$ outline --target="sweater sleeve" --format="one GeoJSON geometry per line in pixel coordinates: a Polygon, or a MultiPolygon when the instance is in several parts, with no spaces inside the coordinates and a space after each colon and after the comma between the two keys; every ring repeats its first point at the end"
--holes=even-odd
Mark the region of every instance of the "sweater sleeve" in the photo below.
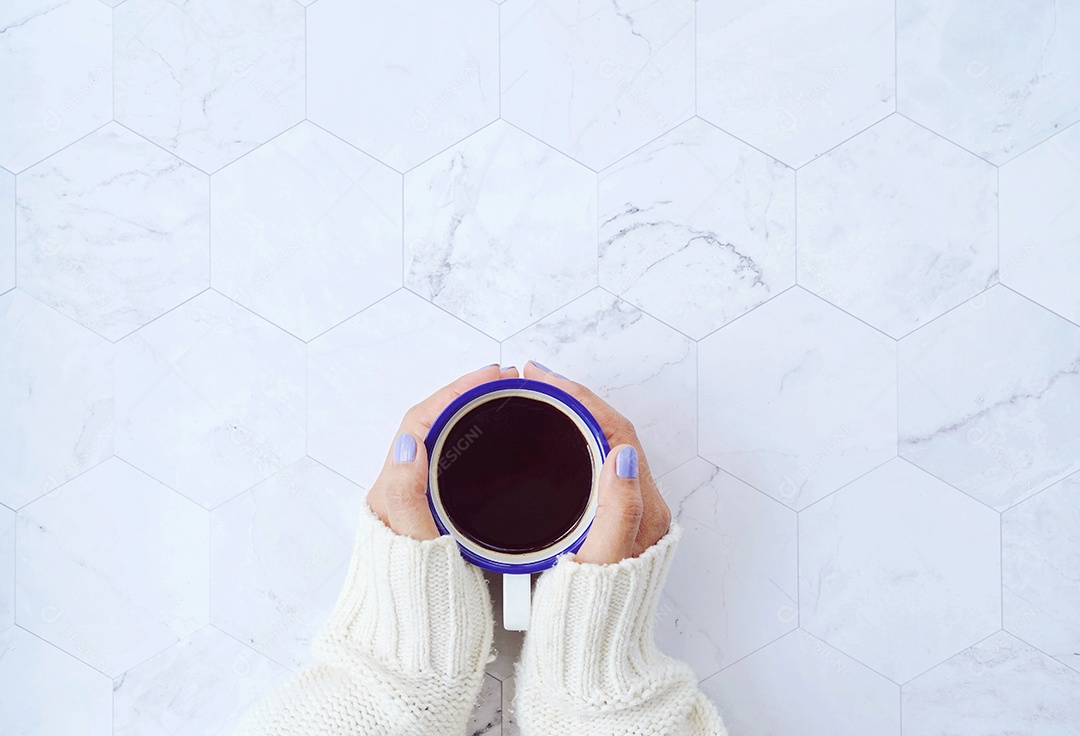
{"type": "Polygon", "coordinates": [[[713,704],[703,695],[689,666],[660,652],[653,639],[654,619],[663,583],[682,530],[674,520],[667,534],[638,557],[607,565],[579,563],[569,554],[541,576],[535,590],[531,624],[517,668],[516,714],[523,736],[624,736],[726,736],[726,731],[713,704]]]}
{"type": "Polygon", "coordinates": [[[480,570],[464,562],[451,536],[421,542],[392,532],[363,502],[354,549],[346,581],[329,618],[313,641],[314,664],[297,672],[243,715],[235,736],[383,736],[463,733],[483,680],[484,667],[490,660],[493,621],[489,591],[480,570]]]}

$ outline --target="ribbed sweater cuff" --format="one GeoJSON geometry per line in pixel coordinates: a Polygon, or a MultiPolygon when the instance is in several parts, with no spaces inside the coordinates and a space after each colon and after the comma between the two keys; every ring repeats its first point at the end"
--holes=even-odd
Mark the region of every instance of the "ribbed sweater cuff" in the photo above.
{"type": "Polygon", "coordinates": [[[373,513],[366,503],[361,504],[356,541],[344,587],[328,620],[312,645],[316,657],[325,662],[348,668],[364,667],[374,662],[393,671],[413,675],[453,678],[482,671],[490,656],[493,623],[489,590],[480,570],[464,561],[453,539],[445,535],[434,540],[420,541],[394,533],[373,513]]]}
{"type": "Polygon", "coordinates": [[[662,675],[674,663],[656,648],[653,637],[654,619],[662,587],[681,535],[681,527],[673,520],[667,534],[639,556],[606,565],[577,562],[571,554],[560,559],[554,568],[542,574],[536,586],[530,631],[527,636],[521,666],[528,670],[529,679],[582,704],[602,708],[618,708],[651,696],[653,690],[666,686],[670,680],[662,675]]]}

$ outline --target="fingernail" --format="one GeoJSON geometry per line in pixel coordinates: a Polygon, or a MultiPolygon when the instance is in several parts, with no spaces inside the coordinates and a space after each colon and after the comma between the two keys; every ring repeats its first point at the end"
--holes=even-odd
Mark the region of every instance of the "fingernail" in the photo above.
{"type": "Polygon", "coordinates": [[[483,366],[479,369],[477,370],[482,370],[493,366],[497,366],[500,364],[496,363],[491,363],[493,364],[487,364],[483,366]]]}
{"type": "Polygon", "coordinates": [[[511,365],[509,366],[501,366],[500,369],[501,373],[511,369],[515,368],[516,366],[511,365]]]}
{"type": "Polygon", "coordinates": [[[544,371],[552,373],[552,374],[561,378],[565,378],[567,377],[556,372],[544,365],[535,360],[530,361],[537,367],[544,371]]]}
{"type": "Polygon", "coordinates": [[[396,438],[394,446],[394,463],[410,463],[415,459],[417,451],[416,441],[410,433],[402,433],[396,438]]]}
{"type": "Polygon", "coordinates": [[[636,478],[638,474],[638,454],[636,449],[632,446],[625,446],[619,453],[616,458],[616,472],[618,477],[625,478],[636,478]]]}

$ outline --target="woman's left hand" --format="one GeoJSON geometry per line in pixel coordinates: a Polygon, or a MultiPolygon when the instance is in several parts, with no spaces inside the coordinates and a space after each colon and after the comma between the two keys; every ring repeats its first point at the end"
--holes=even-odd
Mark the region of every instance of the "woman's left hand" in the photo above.
{"type": "Polygon", "coordinates": [[[383,469],[367,495],[367,503],[375,514],[395,533],[419,540],[436,539],[439,535],[426,498],[428,463],[424,439],[441,412],[456,398],[466,391],[483,383],[501,378],[515,378],[520,376],[515,366],[502,370],[497,363],[461,376],[406,412],[393,443],[387,454],[383,469]]]}

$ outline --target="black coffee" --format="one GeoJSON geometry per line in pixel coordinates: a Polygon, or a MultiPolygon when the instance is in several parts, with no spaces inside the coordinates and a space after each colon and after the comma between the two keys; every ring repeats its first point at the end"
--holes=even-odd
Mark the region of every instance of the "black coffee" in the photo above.
{"type": "Polygon", "coordinates": [[[437,474],[439,493],[448,518],[465,537],[487,548],[508,553],[524,553],[543,549],[559,541],[574,528],[587,508],[592,482],[592,459],[586,440],[574,422],[562,411],[543,401],[519,396],[494,398],[477,406],[458,419],[449,432],[439,458],[437,474]]]}

